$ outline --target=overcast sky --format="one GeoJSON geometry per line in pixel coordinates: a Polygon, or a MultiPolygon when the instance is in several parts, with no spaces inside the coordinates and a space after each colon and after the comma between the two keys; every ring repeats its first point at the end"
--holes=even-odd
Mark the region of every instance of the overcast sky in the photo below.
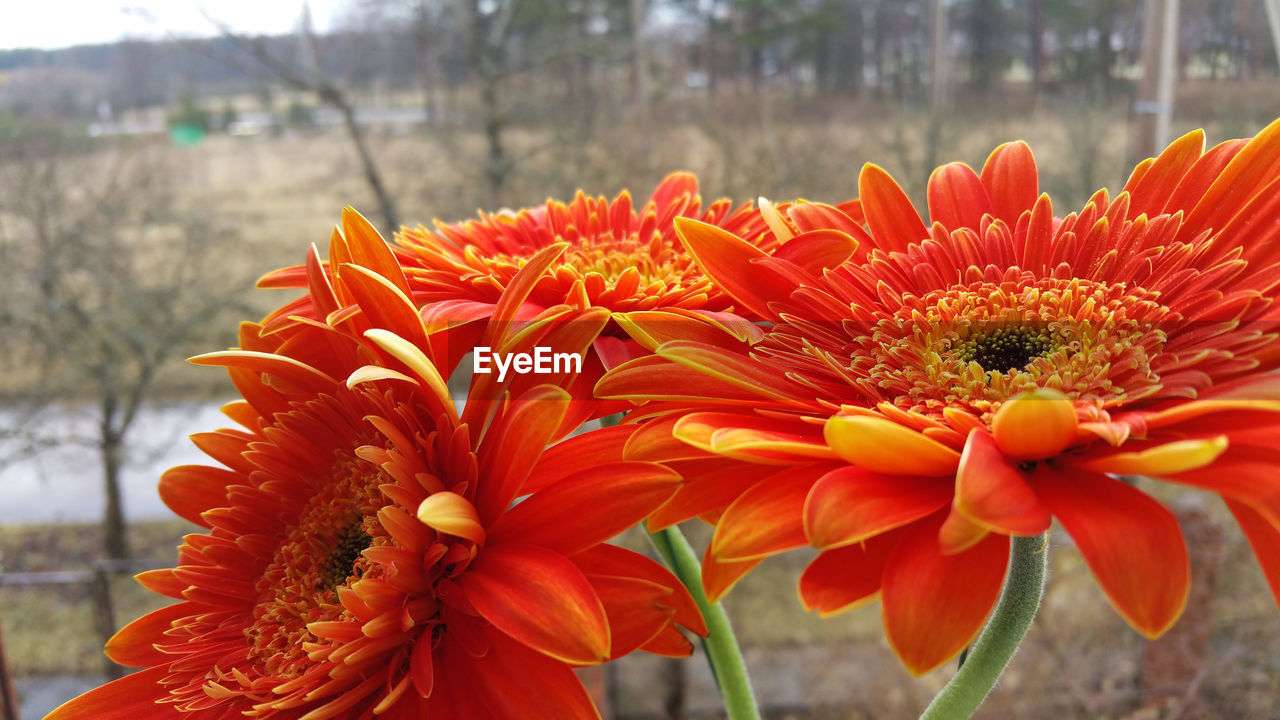
{"type": "MultiPolygon", "coordinates": [[[[0,49],[31,47],[50,49],[81,44],[108,43],[127,38],[160,38],[170,34],[184,37],[213,35],[214,31],[201,13],[201,9],[243,33],[283,33],[295,28],[303,5],[302,0],[137,0],[130,2],[115,0],[4,0],[4,18],[0,25],[0,49]]],[[[323,31],[328,27],[330,16],[342,0],[311,0],[309,4],[317,30],[323,31]]]]}

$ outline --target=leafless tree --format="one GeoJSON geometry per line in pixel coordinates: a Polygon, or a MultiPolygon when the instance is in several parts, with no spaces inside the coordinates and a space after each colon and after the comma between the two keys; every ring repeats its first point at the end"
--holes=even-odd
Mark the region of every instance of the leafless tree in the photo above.
{"type": "Polygon", "coordinates": [[[206,16],[225,38],[287,86],[316,95],[321,102],[333,108],[341,115],[344,128],[359,157],[365,179],[376,198],[387,232],[399,230],[400,224],[393,196],[386,186],[378,165],[356,116],[356,109],[348,91],[332,77],[325,73],[320,42],[312,24],[309,10],[304,3],[298,38],[303,44],[303,62],[291,61],[272,51],[265,38],[244,35],[211,15],[206,16]]]}
{"type": "Polygon", "coordinates": [[[235,328],[232,322],[217,322],[248,291],[249,276],[233,269],[237,238],[204,209],[180,207],[171,191],[174,178],[161,152],[127,147],[105,150],[44,130],[0,128],[0,285],[8,329],[5,351],[0,359],[6,370],[5,399],[22,401],[27,408],[91,408],[96,428],[92,438],[43,438],[49,442],[90,440],[99,454],[106,501],[103,522],[105,554],[116,559],[129,556],[120,488],[129,432],[164,375],[186,355],[212,341],[209,328],[235,328]]]}

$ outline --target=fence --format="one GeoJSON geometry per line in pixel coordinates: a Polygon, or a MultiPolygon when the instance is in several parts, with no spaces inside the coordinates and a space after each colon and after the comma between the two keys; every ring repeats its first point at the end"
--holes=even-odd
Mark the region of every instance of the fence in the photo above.
{"type": "MultiPolygon", "coordinates": [[[[94,561],[88,570],[0,573],[0,586],[30,587],[51,585],[58,586],[87,586],[94,611],[94,627],[103,646],[117,630],[114,606],[110,586],[110,577],[115,574],[139,572],[168,566],[166,562],[157,560],[117,559],[94,561]]],[[[3,720],[20,720],[18,703],[5,652],[3,635],[0,631],[0,707],[4,711],[3,720]]],[[[123,669],[104,656],[102,670],[106,677],[114,679],[123,675],[123,669]]]]}

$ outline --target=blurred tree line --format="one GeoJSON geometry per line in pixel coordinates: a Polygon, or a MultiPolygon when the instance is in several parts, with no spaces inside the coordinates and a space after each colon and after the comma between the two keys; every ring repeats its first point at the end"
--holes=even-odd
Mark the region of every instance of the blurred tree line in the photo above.
{"type": "MultiPolygon", "coordinates": [[[[258,38],[274,57],[316,63],[323,75],[367,92],[419,91],[429,118],[442,123],[469,110],[459,91],[482,86],[492,77],[514,78],[550,99],[543,111],[589,113],[601,103],[624,100],[657,101],[677,94],[743,92],[778,80],[796,94],[838,95],[913,103],[923,102],[930,77],[932,7],[941,1],[949,30],[940,41],[964,96],[1025,87],[1031,95],[1079,91],[1100,100],[1126,88],[1127,71],[1138,62],[1144,0],[570,0],[349,0],[315,53],[295,36],[258,38]]],[[[136,40],[51,51],[27,49],[0,51],[0,106],[18,112],[52,108],[62,116],[92,118],[104,100],[117,112],[176,103],[185,92],[206,96],[260,92],[261,78],[248,77],[234,61],[235,42],[226,38],[158,42],[136,40]]],[[[1184,78],[1243,79],[1277,71],[1263,0],[1182,0],[1179,69],[1184,78]]]]}

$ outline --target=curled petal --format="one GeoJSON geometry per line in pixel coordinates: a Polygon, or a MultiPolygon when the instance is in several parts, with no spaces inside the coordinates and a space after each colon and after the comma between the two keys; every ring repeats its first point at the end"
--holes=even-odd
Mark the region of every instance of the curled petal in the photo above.
{"type": "Polygon", "coordinates": [[[866,416],[848,416],[842,415],[829,418],[824,426],[824,436],[828,444],[838,455],[851,463],[875,472],[929,476],[951,475],[956,471],[960,458],[959,453],[938,442],[888,419],[866,416]]]}
{"type": "Polygon", "coordinates": [[[1053,457],[1067,448],[1077,437],[1078,423],[1073,403],[1062,393],[1053,389],[1040,388],[1019,395],[1001,406],[992,421],[992,431],[995,441],[1001,452],[1015,459],[1035,460],[1053,457]]]}
{"type": "Polygon", "coordinates": [[[455,493],[446,491],[433,493],[421,502],[417,510],[417,518],[424,524],[436,531],[468,539],[478,544],[483,544],[485,537],[485,531],[479,520],[475,507],[467,499],[455,493]]]}
{"type": "Polygon", "coordinates": [[[1218,436],[1210,439],[1188,440],[1165,443],[1141,451],[1114,453],[1077,462],[1078,467],[1097,472],[1121,475],[1141,475],[1161,477],[1198,469],[1211,464],[1228,449],[1228,436],[1218,436]]]}

